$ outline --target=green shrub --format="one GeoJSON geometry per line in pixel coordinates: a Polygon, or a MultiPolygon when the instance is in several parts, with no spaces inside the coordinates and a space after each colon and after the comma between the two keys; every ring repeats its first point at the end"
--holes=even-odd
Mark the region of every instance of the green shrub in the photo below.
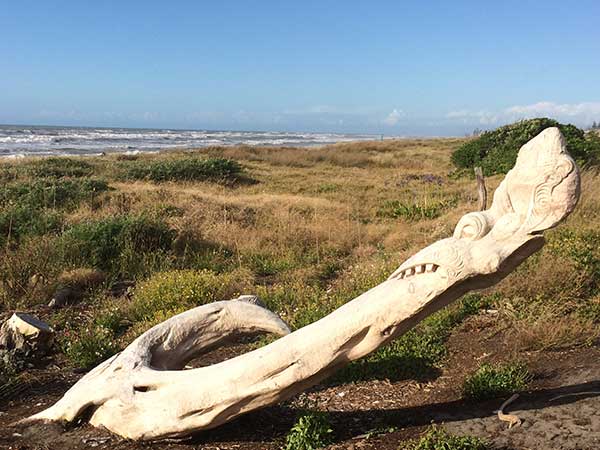
{"type": "Polygon", "coordinates": [[[466,379],[463,385],[463,393],[464,397],[476,400],[482,400],[494,398],[507,395],[526,388],[532,378],[526,366],[520,363],[506,363],[508,364],[496,365],[484,364],[474,373],[466,379]]]}
{"type": "Polygon", "coordinates": [[[26,235],[37,235],[58,231],[63,225],[62,210],[72,210],[85,200],[93,201],[95,195],[109,189],[106,181],[89,179],[73,180],[54,180],[42,179],[30,182],[22,182],[6,184],[0,187],[0,243],[4,243],[10,237],[13,242],[26,235]]]}
{"type": "Polygon", "coordinates": [[[19,205],[16,205],[0,210],[0,245],[3,246],[8,242],[17,242],[25,236],[42,235],[48,233],[57,233],[62,227],[63,221],[63,217],[61,213],[50,210],[38,210],[19,205]]]}
{"type": "Polygon", "coordinates": [[[549,236],[546,249],[550,254],[567,257],[573,261],[578,271],[582,274],[583,287],[582,295],[592,296],[600,293],[600,249],[598,245],[600,241],[600,232],[596,230],[574,230],[565,228],[552,232],[549,236]]]}
{"type": "Polygon", "coordinates": [[[37,209],[46,208],[67,208],[71,209],[77,206],[81,201],[90,199],[92,195],[107,191],[109,188],[107,183],[103,180],[91,179],[87,178],[78,180],[65,180],[41,179],[29,182],[19,182],[6,184],[0,188],[0,207],[5,207],[10,204],[17,204],[37,209]]]}
{"type": "Polygon", "coordinates": [[[568,150],[573,157],[580,162],[594,164],[598,162],[600,155],[600,140],[590,135],[586,135],[584,131],[572,125],[561,124],[554,120],[546,118],[537,118],[519,122],[501,127],[495,130],[485,132],[478,137],[467,142],[453,152],[451,159],[458,168],[472,168],[478,165],[482,167],[485,175],[490,175],[498,173],[505,173],[513,167],[520,147],[548,127],[558,127],[565,137],[568,150]]]}
{"type": "Polygon", "coordinates": [[[295,313],[291,322],[292,329],[295,330],[311,324],[319,320],[331,312],[332,312],[333,306],[316,301],[303,306],[295,313]]]}
{"type": "Polygon", "coordinates": [[[414,440],[408,443],[400,449],[407,450],[487,450],[492,449],[490,445],[484,441],[476,437],[470,436],[461,436],[453,435],[440,428],[434,426],[422,437],[418,440],[414,440]]]}
{"type": "Polygon", "coordinates": [[[131,324],[131,323],[124,310],[124,308],[121,308],[115,305],[109,305],[109,306],[98,312],[93,319],[93,324],[97,327],[110,331],[115,336],[122,334],[131,324]]]}
{"type": "Polygon", "coordinates": [[[257,276],[264,277],[270,276],[282,273],[290,268],[292,264],[289,260],[289,258],[262,253],[251,253],[243,256],[246,263],[257,276]]]}
{"type": "Polygon", "coordinates": [[[202,181],[233,182],[238,180],[242,173],[242,166],[237,162],[229,159],[219,158],[207,158],[184,157],[176,159],[169,159],[150,162],[144,161],[138,161],[130,163],[125,167],[124,177],[128,179],[139,179],[148,180],[156,182],[173,181],[202,181]]]}
{"type": "Polygon", "coordinates": [[[415,221],[427,219],[433,219],[441,216],[443,212],[455,206],[457,202],[456,198],[446,200],[431,200],[420,203],[409,203],[396,200],[386,201],[377,213],[381,217],[400,218],[409,221],[415,221]]]}
{"type": "Polygon", "coordinates": [[[300,416],[286,437],[286,445],[285,450],[316,450],[324,447],[332,442],[332,435],[333,431],[327,416],[324,412],[307,411],[300,416]]]}
{"type": "Polygon", "coordinates": [[[124,259],[143,260],[145,255],[152,255],[170,250],[175,233],[164,222],[144,216],[116,216],[97,221],[83,222],[75,225],[66,231],[61,238],[66,260],[76,266],[87,266],[113,273],[122,272],[124,268],[131,267],[131,264],[124,264],[124,259]]]}
{"type": "Polygon", "coordinates": [[[120,348],[111,331],[102,327],[93,325],[89,325],[78,329],[65,331],[61,340],[60,345],[64,354],[75,367],[91,368],[120,351],[120,348]]]}
{"type": "Polygon", "coordinates": [[[50,157],[39,159],[27,164],[26,170],[31,176],[38,177],[50,177],[55,178],[72,177],[74,178],[90,176],[93,172],[93,166],[89,163],[80,159],[61,157],[50,157]]]}
{"type": "MultiPolygon", "coordinates": [[[[18,374],[25,369],[25,363],[26,363],[24,355],[14,350],[10,351],[5,349],[0,349],[0,387],[6,384],[10,384],[16,380],[18,374]]],[[[0,397],[1,399],[1,392],[0,397]]]]}
{"type": "Polygon", "coordinates": [[[157,317],[169,316],[186,310],[193,307],[219,300],[231,298],[236,287],[234,275],[228,274],[218,275],[208,270],[175,270],[156,274],[139,285],[135,290],[129,312],[129,318],[133,321],[141,321],[154,322],[157,317]]]}

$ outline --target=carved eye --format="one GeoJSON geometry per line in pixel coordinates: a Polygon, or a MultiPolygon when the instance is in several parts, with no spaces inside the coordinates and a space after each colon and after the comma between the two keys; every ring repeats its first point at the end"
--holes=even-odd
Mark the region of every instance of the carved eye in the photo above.
{"type": "Polygon", "coordinates": [[[490,229],[487,218],[483,213],[476,212],[467,214],[460,219],[455,229],[454,238],[458,239],[475,240],[480,239],[488,233],[490,229]]]}

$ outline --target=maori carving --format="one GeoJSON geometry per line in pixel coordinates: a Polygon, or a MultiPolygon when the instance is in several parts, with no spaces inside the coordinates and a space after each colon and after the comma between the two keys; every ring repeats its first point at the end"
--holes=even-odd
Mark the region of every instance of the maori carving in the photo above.
{"type": "Polygon", "coordinates": [[[496,190],[490,210],[466,214],[459,220],[453,236],[434,243],[407,260],[386,280],[320,320],[292,333],[276,315],[257,305],[238,300],[215,303],[199,307],[173,317],[147,331],[122,352],[101,364],[81,379],[54,405],[26,419],[70,422],[85,414],[93,425],[102,426],[124,437],[144,440],[186,436],[196,431],[215,427],[249,411],[284,400],[319,382],[351,361],[362,357],[401,335],[427,316],[440,309],[470,290],[488,287],[500,280],[531,254],[540,249],[544,242],[541,232],[556,225],[573,210],[579,198],[579,175],[577,167],[566,151],[564,139],[557,128],[548,128],[521,148],[515,166],[496,190]],[[214,365],[182,371],[186,363],[234,335],[258,331],[274,332],[285,336],[266,346],[214,365]]]}

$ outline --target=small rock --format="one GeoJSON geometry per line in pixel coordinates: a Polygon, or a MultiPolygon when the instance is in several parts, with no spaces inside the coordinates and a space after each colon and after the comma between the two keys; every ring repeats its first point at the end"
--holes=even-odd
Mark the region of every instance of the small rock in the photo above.
{"type": "Polygon", "coordinates": [[[76,303],[80,299],[82,295],[81,291],[74,289],[70,287],[64,287],[57,290],[54,294],[48,306],[52,308],[58,308],[62,307],[66,305],[76,303]]]}
{"type": "Polygon", "coordinates": [[[54,332],[49,325],[29,314],[23,313],[14,313],[0,328],[0,348],[4,348],[8,350],[19,350],[29,346],[39,349],[48,349],[52,342],[54,332]]]}
{"type": "Polygon", "coordinates": [[[109,290],[109,294],[114,297],[120,297],[124,295],[129,293],[131,289],[135,286],[135,281],[124,280],[123,281],[119,281],[112,284],[109,290]]]}

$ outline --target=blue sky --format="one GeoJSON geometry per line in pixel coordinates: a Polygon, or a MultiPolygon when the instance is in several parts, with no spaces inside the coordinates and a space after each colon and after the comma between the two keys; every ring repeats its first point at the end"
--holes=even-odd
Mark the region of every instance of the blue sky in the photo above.
{"type": "Polygon", "coordinates": [[[584,126],[600,119],[600,0],[559,1],[370,1],[159,1],[3,1],[0,8],[0,123],[264,130],[370,132],[391,135],[461,135],[477,128],[489,128],[521,118],[543,115],[584,126]]]}

